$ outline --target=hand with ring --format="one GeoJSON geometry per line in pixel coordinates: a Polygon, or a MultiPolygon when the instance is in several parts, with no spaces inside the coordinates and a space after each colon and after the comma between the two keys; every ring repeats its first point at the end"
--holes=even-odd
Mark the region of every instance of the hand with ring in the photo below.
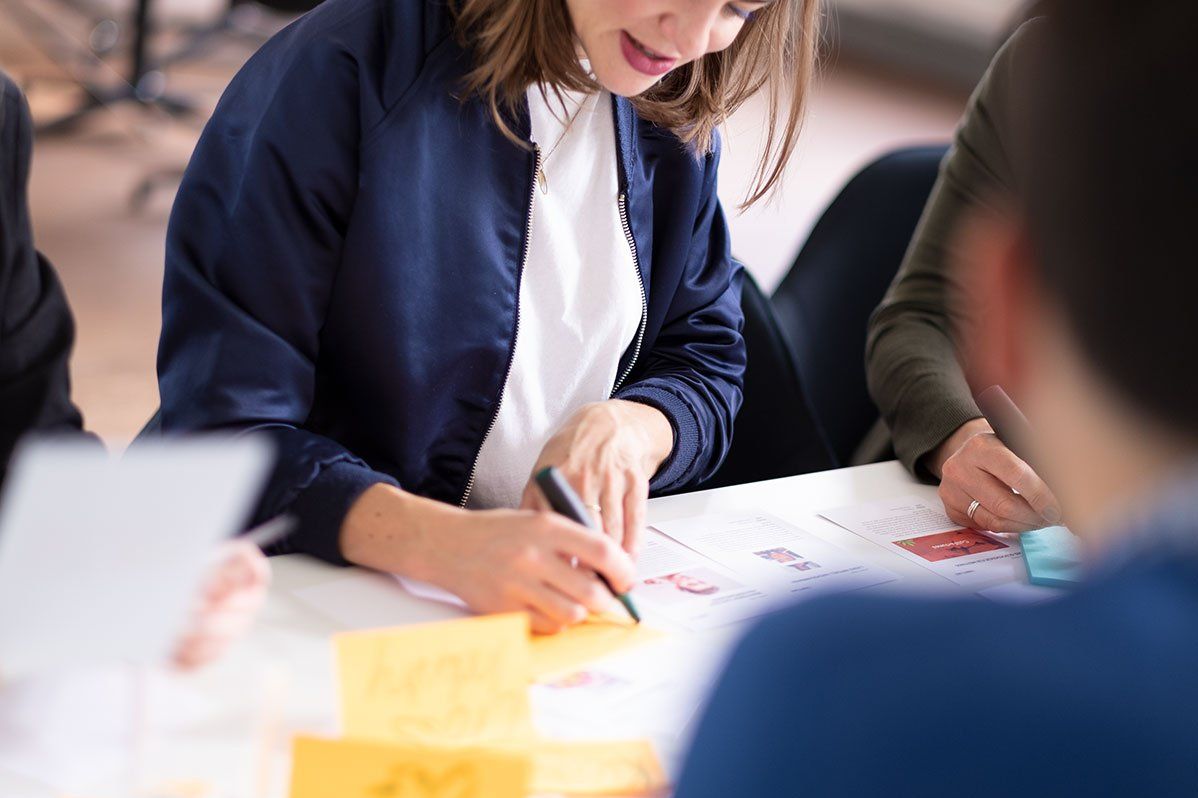
{"type": "MultiPolygon", "coordinates": [[[[644,534],[649,480],[672,451],[673,431],[670,423],[660,411],[647,405],[621,400],[609,400],[584,406],[546,443],[533,469],[533,474],[548,466],[556,466],[592,512],[597,525],[629,554],[635,555],[644,534]]],[[[521,509],[549,510],[548,505],[531,477],[521,501],[521,509]]]]}
{"type": "Polygon", "coordinates": [[[1008,533],[1022,533],[1061,523],[1061,511],[1056,497],[1031,467],[1004,446],[984,419],[975,419],[962,426],[928,457],[927,466],[941,479],[939,494],[948,515],[954,522],[974,529],[1008,533]]]}

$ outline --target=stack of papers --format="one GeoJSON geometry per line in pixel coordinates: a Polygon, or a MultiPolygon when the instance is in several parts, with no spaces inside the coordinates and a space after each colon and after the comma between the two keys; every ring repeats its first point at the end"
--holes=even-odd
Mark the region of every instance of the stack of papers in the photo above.
{"type": "MultiPolygon", "coordinates": [[[[596,619],[552,637],[534,636],[529,644],[533,722],[539,734],[563,740],[646,738],[652,742],[668,773],[678,763],[705,700],[745,622],[803,597],[862,589],[895,581],[896,576],[770,514],[753,511],[702,516],[662,523],[649,530],[639,561],[633,596],[646,621],[637,627],[625,623],[620,609],[614,619],[596,619]]],[[[466,607],[457,597],[431,585],[377,574],[355,573],[347,577],[297,591],[295,596],[349,629],[375,628],[419,617],[467,617],[466,607]]]]}
{"type": "Polygon", "coordinates": [[[334,640],[343,738],[329,739],[301,736],[294,741],[291,798],[362,797],[417,794],[505,798],[523,798],[528,792],[579,794],[623,793],[638,794],[664,788],[668,783],[652,745],[646,740],[549,741],[536,736],[532,722],[528,685],[534,670],[528,619],[524,614],[505,614],[390,629],[340,634],[334,640]]]}
{"type": "Polygon", "coordinates": [[[1023,578],[1022,553],[1017,539],[1005,539],[989,533],[962,528],[949,519],[938,504],[915,497],[899,497],[821,512],[824,518],[963,587],[975,590],[1003,582],[1018,581],[1023,578]]]}
{"type": "Polygon", "coordinates": [[[892,582],[898,578],[894,573],[856,558],[846,552],[766,512],[709,515],[656,524],[638,563],[638,584],[634,594],[638,601],[690,629],[704,629],[740,621],[768,612],[799,597],[851,591],[892,582]]]}
{"type": "Polygon", "coordinates": [[[1029,583],[1019,536],[1003,536],[961,527],[946,516],[939,504],[911,495],[823,511],[822,517],[901,557],[922,567],[967,590],[996,601],[1016,603],[1036,603],[1058,597],[1059,591],[1045,587],[1043,583],[1029,583]]]}

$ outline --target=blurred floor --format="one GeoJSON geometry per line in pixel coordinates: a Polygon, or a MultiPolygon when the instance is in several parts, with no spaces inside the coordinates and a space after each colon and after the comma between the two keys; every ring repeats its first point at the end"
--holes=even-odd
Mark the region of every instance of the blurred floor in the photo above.
{"type": "MultiPolygon", "coordinates": [[[[160,321],[160,296],[165,228],[176,183],[170,172],[184,166],[201,128],[129,109],[100,114],[73,135],[38,141],[30,190],[36,240],[61,273],[78,320],[78,341],[73,361],[74,394],[89,427],[115,445],[126,443],[158,405],[154,361],[160,321]],[[134,211],[129,201],[141,181],[158,172],[167,177],[142,210],[134,211]]],[[[820,210],[860,166],[893,147],[948,139],[963,106],[965,95],[846,61],[827,65],[813,95],[804,135],[781,192],[739,216],[736,209],[751,179],[764,105],[752,102],[727,125],[720,191],[730,220],[735,251],[768,290],[777,283],[820,210]]],[[[48,119],[74,101],[73,90],[61,81],[62,73],[31,44],[23,30],[4,17],[4,0],[0,0],[0,65],[29,87],[35,116],[48,119]]],[[[202,61],[170,71],[170,87],[196,96],[208,109],[250,50],[241,44],[222,47],[202,61]]],[[[25,0],[32,6],[54,7],[52,0],[25,0]]],[[[66,28],[70,36],[85,37],[87,29],[66,28]]]]}

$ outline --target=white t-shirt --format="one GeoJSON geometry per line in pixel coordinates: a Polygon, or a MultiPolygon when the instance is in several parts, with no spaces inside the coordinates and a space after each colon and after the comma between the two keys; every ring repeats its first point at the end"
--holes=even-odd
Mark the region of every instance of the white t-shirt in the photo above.
{"type": "Polygon", "coordinates": [[[528,252],[519,286],[519,319],[514,354],[496,422],[480,449],[469,507],[479,509],[517,507],[543,444],[584,404],[608,399],[615,384],[620,357],[632,343],[641,324],[642,298],[639,274],[619,216],[616,147],[610,94],[564,94],[565,110],[550,92],[548,103],[535,86],[528,91],[532,137],[541,149],[541,174],[534,192],[528,252]]]}

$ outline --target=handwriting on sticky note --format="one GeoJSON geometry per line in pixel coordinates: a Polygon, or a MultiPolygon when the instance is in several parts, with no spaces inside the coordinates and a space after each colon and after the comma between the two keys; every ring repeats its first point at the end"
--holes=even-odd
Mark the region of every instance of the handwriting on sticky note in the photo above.
{"type": "Polygon", "coordinates": [[[401,742],[416,740],[459,744],[524,739],[532,733],[527,689],[530,669],[528,618],[524,613],[472,618],[393,629],[341,634],[334,638],[338,671],[343,730],[348,737],[401,742]]]}
{"type": "Polygon", "coordinates": [[[668,788],[668,780],[649,741],[614,741],[610,742],[546,742],[538,745],[533,751],[531,790],[537,793],[563,793],[577,795],[619,794],[623,795],[651,793],[668,788]]]}
{"type": "Polygon", "coordinates": [[[512,751],[403,745],[355,740],[331,740],[309,737],[298,737],[294,740],[290,798],[524,798],[528,789],[530,766],[528,754],[512,751]]]}
{"type": "Polygon", "coordinates": [[[662,637],[663,633],[645,626],[603,616],[593,616],[585,622],[553,635],[537,635],[532,638],[532,678],[537,679],[577,668],[603,656],[614,653],[622,649],[649,642],[662,637]]]}

